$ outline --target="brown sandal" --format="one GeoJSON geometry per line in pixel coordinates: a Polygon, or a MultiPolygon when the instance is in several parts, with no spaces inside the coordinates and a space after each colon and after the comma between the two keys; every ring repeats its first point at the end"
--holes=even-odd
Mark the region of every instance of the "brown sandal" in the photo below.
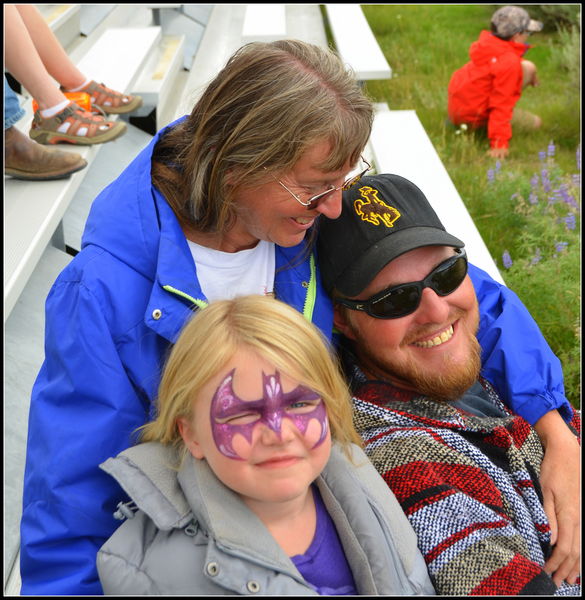
{"type": "Polygon", "coordinates": [[[126,95],[113,90],[92,80],[87,86],[80,90],[90,95],[92,104],[102,109],[105,113],[118,114],[123,114],[131,112],[142,106],[142,98],[139,96],[126,95]]]}
{"type": "Polygon", "coordinates": [[[126,131],[126,124],[120,121],[114,122],[105,120],[103,117],[84,111],[76,103],[70,103],[63,111],[49,118],[42,117],[39,110],[35,112],[29,136],[40,144],[55,144],[61,142],[66,142],[74,144],[90,145],[104,143],[114,140],[126,131]]]}

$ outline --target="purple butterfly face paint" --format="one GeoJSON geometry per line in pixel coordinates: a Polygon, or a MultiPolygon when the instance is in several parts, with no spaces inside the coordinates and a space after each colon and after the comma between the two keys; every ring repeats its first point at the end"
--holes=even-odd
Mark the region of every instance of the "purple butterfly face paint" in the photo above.
{"type": "Polygon", "coordinates": [[[219,451],[230,459],[244,460],[233,448],[233,439],[236,434],[241,434],[251,445],[253,428],[262,422],[281,438],[281,426],[284,418],[290,419],[301,433],[305,435],[310,420],[316,419],[321,426],[321,434],[313,449],[325,440],[328,430],[328,421],[324,403],[316,393],[302,385],[287,393],[283,393],[279,372],[268,376],[263,373],[263,397],[257,400],[245,401],[238,397],[233,390],[233,377],[235,368],[225,378],[217,389],[212,399],[210,413],[212,434],[219,451]],[[240,414],[257,414],[258,418],[246,424],[233,424],[221,421],[240,414]],[[320,400],[313,410],[299,414],[289,411],[295,404],[320,400]]]}

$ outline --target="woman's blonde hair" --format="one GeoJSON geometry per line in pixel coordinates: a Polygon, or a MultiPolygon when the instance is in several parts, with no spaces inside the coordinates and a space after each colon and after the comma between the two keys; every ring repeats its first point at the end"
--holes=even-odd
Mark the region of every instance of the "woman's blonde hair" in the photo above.
{"type": "Polygon", "coordinates": [[[267,43],[253,42],[239,49],[206,89],[186,120],[169,130],[157,144],[153,154],[152,181],[166,198],[181,223],[200,232],[213,233],[227,231],[235,219],[234,192],[239,185],[255,186],[265,181],[270,176],[289,171],[310,146],[325,141],[331,144],[331,153],[323,164],[314,166],[326,172],[342,169],[346,163],[356,164],[369,138],[373,116],[372,104],[362,92],[352,73],[333,51],[296,40],[283,40],[267,43]]]}
{"type": "Polygon", "coordinates": [[[198,311],[183,330],[166,363],[159,388],[156,419],[142,427],[141,442],[156,441],[174,446],[179,450],[185,449],[177,424],[178,417],[192,419],[194,404],[202,387],[224,367],[237,351],[249,349],[271,363],[282,373],[291,377],[319,394],[326,406],[332,438],[341,444],[346,450],[351,442],[361,445],[361,441],[353,426],[351,398],[334,352],[319,330],[291,306],[270,297],[251,295],[229,300],[217,301],[198,311]]]}

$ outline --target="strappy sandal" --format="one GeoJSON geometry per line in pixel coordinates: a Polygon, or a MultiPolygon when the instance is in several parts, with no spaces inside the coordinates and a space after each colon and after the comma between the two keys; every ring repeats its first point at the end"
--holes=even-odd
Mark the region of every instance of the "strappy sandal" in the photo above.
{"type": "Polygon", "coordinates": [[[42,117],[38,109],[35,113],[29,134],[32,139],[42,144],[55,144],[61,142],[66,142],[74,144],[91,145],[112,141],[126,132],[126,124],[120,121],[114,122],[106,120],[102,117],[82,110],[78,105],[72,102],[63,111],[49,118],[42,117]]]}
{"type": "Polygon", "coordinates": [[[137,95],[133,96],[120,93],[109,88],[102,83],[102,85],[93,80],[85,87],[81,91],[90,95],[92,104],[102,109],[105,113],[116,114],[123,114],[131,112],[142,106],[142,98],[137,95]]]}

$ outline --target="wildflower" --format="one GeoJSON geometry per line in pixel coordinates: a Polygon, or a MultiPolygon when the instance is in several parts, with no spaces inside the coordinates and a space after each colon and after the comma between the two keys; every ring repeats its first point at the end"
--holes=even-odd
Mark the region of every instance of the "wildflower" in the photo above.
{"type": "Polygon", "coordinates": [[[539,159],[542,161],[544,161],[546,157],[546,152],[544,151],[540,151],[539,154],[539,159]]]}
{"type": "Polygon", "coordinates": [[[542,169],[541,174],[541,179],[543,188],[547,193],[550,192],[551,186],[550,181],[548,175],[548,170],[544,169],[542,169]]]}
{"type": "Polygon", "coordinates": [[[555,249],[556,253],[560,253],[564,251],[568,245],[568,242],[557,242],[555,245],[555,249]]]}
{"type": "Polygon", "coordinates": [[[493,183],[495,179],[495,173],[493,169],[489,169],[487,172],[488,183],[493,183]]]}
{"type": "Polygon", "coordinates": [[[508,269],[512,266],[513,262],[508,251],[509,250],[505,250],[502,256],[503,264],[503,266],[507,269],[508,269]]]}
{"type": "Polygon", "coordinates": [[[536,193],[532,192],[531,193],[529,196],[529,200],[530,204],[534,205],[538,203],[538,196],[536,193]]]}
{"type": "Polygon", "coordinates": [[[530,181],[532,187],[534,188],[538,186],[539,180],[538,174],[534,174],[530,181]]]}
{"type": "Polygon", "coordinates": [[[580,174],[573,174],[572,177],[572,181],[574,186],[578,188],[579,186],[580,188],[580,174]]]}
{"type": "Polygon", "coordinates": [[[553,157],[555,154],[555,146],[553,142],[554,141],[551,141],[548,146],[547,149],[547,154],[549,157],[553,157]]]}
{"type": "Polygon", "coordinates": [[[574,230],[576,226],[575,213],[571,213],[564,219],[567,229],[572,230],[574,230]]]}
{"type": "Polygon", "coordinates": [[[533,265],[537,264],[542,259],[541,252],[540,248],[537,248],[535,254],[535,255],[531,260],[530,264],[533,265]]]}
{"type": "Polygon", "coordinates": [[[568,193],[568,188],[566,184],[562,184],[559,189],[560,196],[561,196],[564,202],[573,208],[578,211],[579,209],[577,203],[572,195],[568,193]]]}
{"type": "Polygon", "coordinates": [[[501,163],[500,161],[496,161],[495,168],[495,173],[498,173],[501,169],[501,163]]]}

